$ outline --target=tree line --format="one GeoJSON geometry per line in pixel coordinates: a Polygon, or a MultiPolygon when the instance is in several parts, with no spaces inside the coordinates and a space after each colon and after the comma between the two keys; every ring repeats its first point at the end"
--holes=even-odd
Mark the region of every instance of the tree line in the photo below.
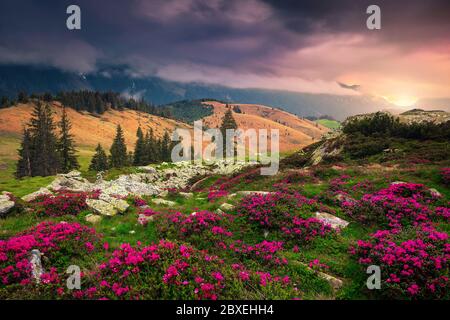
{"type": "Polygon", "coordinates": [[[97,145],[95,153],[90,163],[89,170],[102,171],[112,168],[120,168],[128,166],[140,166],[147,165],[151,163],[171,162],[171,152],[173,145],[173,143],[167,130],[165,132],[162,138],[156,138],[151,128],[144,134],[142,129],[139,127],[136,134],[137,138],[134,149],[134,152],[127,152],[127,148],[122,128],[119,124],[116,129],[116,134],[110,149],[110,154],[109,158],[100,143],[97,145]]]}
{"type": "Polygon", "coordinates": [[[172,117],[171,111],[167,108],[162,108],[154,105],[142,99],[126,98],[120,95],[119,93],[110,91],[104,92],[85,90],[80,90],[78,91],[72,91],[60,92],[54,95],[49,92],[41,93],[34,93],[29,96],[23,91],[19,92],[16,99],[11,99],[6,96],[2,96],[0,99],[0,108],[6,108],[18,103],[26,103],[31,100],[48,102],[53,101],[59,101],[62,105],[73,108],[78,111],[89,111],[87,112],[102,114],[109,109],[117,110],[130,109],[168,118],[172,117]]]}
{"type": "Polygon", "coordinates": [[[446,140],[450,139],[450,120],[442,123],[436,123],[429,121],[407,123],[403,123],[391,115],[383,112],[377,112],[370,116],[360,117],[356,117],[344,123],[343,132],[349,135],[378,136],[385,136],[409,139],[426,140],[424,139],[446,140]]]}

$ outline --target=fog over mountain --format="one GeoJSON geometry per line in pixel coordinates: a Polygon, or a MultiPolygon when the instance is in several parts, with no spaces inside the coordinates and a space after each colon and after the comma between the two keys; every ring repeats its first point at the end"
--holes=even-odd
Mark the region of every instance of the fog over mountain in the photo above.
{"type": "MultiPolygon", "coordinates": [[[[53,92],[82,89],[119,92],[126,96],[131,96],[137,99],[142,98],[157,105],[187,99],[211,98],[231,102],[263,104],[280,108],[300,116],[318,116],[328,114],[341,121],[350,115],[385,109],[397,109],[394,105],[383,99],[364,95],[348,95],[316,94],[252,88],[245,89],[191,82],[178,82],[170,81],[157,77],[136,77],[127,73],[126,67],[105,67],[94,73],[86,74],[64,71],[54,68],[49,68],[20,65],[2,65],[0,69],[0,96],[6,95],[12,98],[16,96],[19,91],[34,92],[53,92]]],[[[444,100],[439,107],[446,105],[444,100]]],[[[429,102],[428,107],[432,108],[433,104],[429,102]]]]}

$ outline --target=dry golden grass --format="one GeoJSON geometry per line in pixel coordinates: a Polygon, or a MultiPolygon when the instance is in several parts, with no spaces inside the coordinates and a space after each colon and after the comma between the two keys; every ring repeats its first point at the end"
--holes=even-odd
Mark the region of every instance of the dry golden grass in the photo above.
{"type": "MultiPolygon", "coordinates": [[[[129,150],[132,150],[136,140],[136,132],[140,124],[144,132],[149,128],[153,128],[154,134],[158,137],[162,137],[165,130],[172,131],[175,127],[184,128],[191,128],[187,124],[172,120],[131,110],[118,111],[114,110],[109,110],[101,115],[95,115],[84,112],[79,112],[67,107],[67,113],[72,125],[72,131],[76,144],[79,146],[94,148],[98,143],[102,144],[104,148],[109,149],[115,135],[117,125],[120,124],[123,128],[125,140],[129,150]]],[[[0,110],[0,135],[5,136],[20,137],[23,128],[30,119],[33,106],[30,102],[30,104],[20,104],[14,107],[3,109],[0,110]]],[[[62,111],[61,105],[57,102],[53,102],[51,106],[54,113],[54,120],[59,122],[62,111]]]]}
{"type": "MultiPolygon", "coordinates": [[[[232,112],[239,128],[245,130],[250,128],[259,129],[273,129],[279,129],[280,137],[280,151],[283,152],[297,150],[318,140],[325,133],[329,131],[328,128],[305,119],[301,119],[294,115],[284,111],[261,105],[249,104],[230,104],[229,107],[238,106],[242,113],[232,112]]],[[[226,110],[226,105],[216,101],[207,101],[203,103],[214,106],[214,114],[204,118],[204,124],[212,128],[220,126],[224,114],[226,110]]]]}

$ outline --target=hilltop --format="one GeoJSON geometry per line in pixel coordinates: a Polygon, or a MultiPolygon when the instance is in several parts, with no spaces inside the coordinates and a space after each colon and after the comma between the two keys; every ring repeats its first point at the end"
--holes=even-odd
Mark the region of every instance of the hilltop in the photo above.
{"type": "MultiPolygon", "coordinates": [[[[275,129],[279,129],[280,137],[280,151],[291,151],[300,149],[320,139],[329,129],[321,125],[305,119],[300,118],[288,112],[279,109],[257,104],[245,104],[233,103],[228,105],[232,111],[238,127],[244,130],[251,128],[258,129],[275,129]]],[[[215,101],[203,101],[204,104],[213,107],[213,114],[203,118],[206,126],[213,128],[219,127],[223,116],[226,110],[226,103],[215,101]]]]}

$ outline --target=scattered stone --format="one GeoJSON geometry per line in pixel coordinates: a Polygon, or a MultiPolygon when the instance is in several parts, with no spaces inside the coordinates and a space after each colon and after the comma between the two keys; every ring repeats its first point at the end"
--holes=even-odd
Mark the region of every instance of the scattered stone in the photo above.
{"type": "Polygon", "coordinates": [[[335,197],[340,203],[347,202],[352,204],[356,204],[357,202],[358,201],[349,196],[341,193],[337,194],[335,197]]]}
{"type": "Polygon", "coordinates": [[[430,188],[429,191],[432,197],[439,198],[443,197],[442,196],[442,195],[438,190],[434,188],[430,188]]]}
{"type": "Polygon", "coordinates": [[[90,223],[95,224],[99,223],[102,219],[102,216],[94,214],[88,214],[87,216],[86,214],[85,220],[90,223]]]}
{"type": "Polygon", "coordinates": [[[53,193],[47,188],[40,188],[39,190],[30,194],[26,195],[21,198],[23,201],[28,202],[34,201],[37,197],[45,195],[53,195],[53,193]]]}
{"type": "Polygon", "coordinates": [[[114,216],[118,213],[118,209],[116,208],[111,204],[102,200],[88,199],[86,201],[87,206],[91,209],[100,214],[106,216],[114,216]]]}
{"type": "Polygon", "coordinates": [[[176,205],[176,203],[172,201],[158,198],[156,199],[152,199],[151,201],[156,204],[159,205],[164,205],[169,206],[171,207],[176,205]]]}
{"type": "Polygon", "coordinates": [[[269,236],[269,231],[268,230],[264,230],[263,232],[264,238],[267,238],[268,234],[269,236]]]}
{"type": "Polygon", "coordinates": [[[394,182],[393,182],[389,185],[393,185],[404,184],[407,182],[400,181],[396,181],[394,182]]]}
{"type": "Polygon", "coordinates": [[[31,252],[30,258],[29,260],[31,268],[31,276],[33,280],[37,283],[40,283],[42,274],[44,273],[44,270],[42,264],[41,257],[43,254],[37,249],[33,249],[31,252]]]}
{"type": "Polygon", "coordinates": [[[334,229],[342,229],[346,227],[346,226],[350,223],[340,218],[325,212],[316,212],[316,218],[321,221],[325,223],[330,225],[334,229]]]}
{"type": "Polygon", "coordinates": [[[320,271],[315,271],[318,275],[320,277],[324,279],[330,283],[331,287],[335,290],[339,290],[343,285],[343,281],[333,276],[320,271]]]}
{"type": "Polygon", "coordinates": [[[188,199],[193,198],[193,193],[189,192],[188,193],[184,192],[179,192],[178,194],[184,198],[188,199]]]}
{"type": "Polygon", "coordinates": [[[168,191],[166,190],[164,190],[158,194],[159,197],[164,198],[168,196],[168,191]]]}
{"type": "Polygon", "coordinates": [[[137,167],[138,170],[146,173],[156,173],[157,171],[154,167],[150,166],[141,166],[137,167]]]}
{"type": "Polygon", "coordinates": [[[238,191],[237,194],[245,196],[252,195],[263,195],[274,194],[274,192],[264,191],[238,191]]]}
{"type": "Polygon", "coordinates": [[[92,184],[87,180],[82,177],[80,171],[72,171],[66,174],[59,174],[55,180],[51,184],[47,186],[48,189],[56,191],[67,190],[78,192],[87,192],[92,190],[92,184]]]}
{"type": "Polygon", "coordinates": [[[13,209],[15,205],[14,201],[10,200],[8,193],[2,193],[4,194],[0,195],[0,216],[4,216],[13,209]]]}
{"type": "Polygon", "coordinates": [[[223,203],[220,207],[220,209],[227,211],[229,211],[234,210],[235,206],[231,204],[225,203],[223,203]]]}
{"type": "Polygon", "coordinates": [[[335,277],[326,273],[316,270],[313,269],[306,264],[302,262],[298,261],[294,261],[294,263],[298,264],[317,274],[319,277],[327,281],[335,291],[339,290],[343,285],[343,281],[342,280],[335,277]]]}
{"type": "Polygon", "coordinates": [[[145,225],[154,220],[154,215],[148,216],[144,214],[139,214],[138,219],[138,223],[145,226],[145,225]]]}
{"type": "Polygon", "coordinates": [[[226,213],[219,208],[215,210],[215,213],[219,215],[222,215],[226,213]]]}
{"type": "Polygon", "coordinates": [[[115,198],[110,196],[106,194],[101,194],[99,197],[99,199],[109,203],[115,207],[120,213],[124,213],[129,208],[129,204],[124,200],[115,198]]]}
{"type": "Polygon", "coordinates": [[[135,230],[131,230],[130,229],[129,234],[135,234],[135,230]]]}

